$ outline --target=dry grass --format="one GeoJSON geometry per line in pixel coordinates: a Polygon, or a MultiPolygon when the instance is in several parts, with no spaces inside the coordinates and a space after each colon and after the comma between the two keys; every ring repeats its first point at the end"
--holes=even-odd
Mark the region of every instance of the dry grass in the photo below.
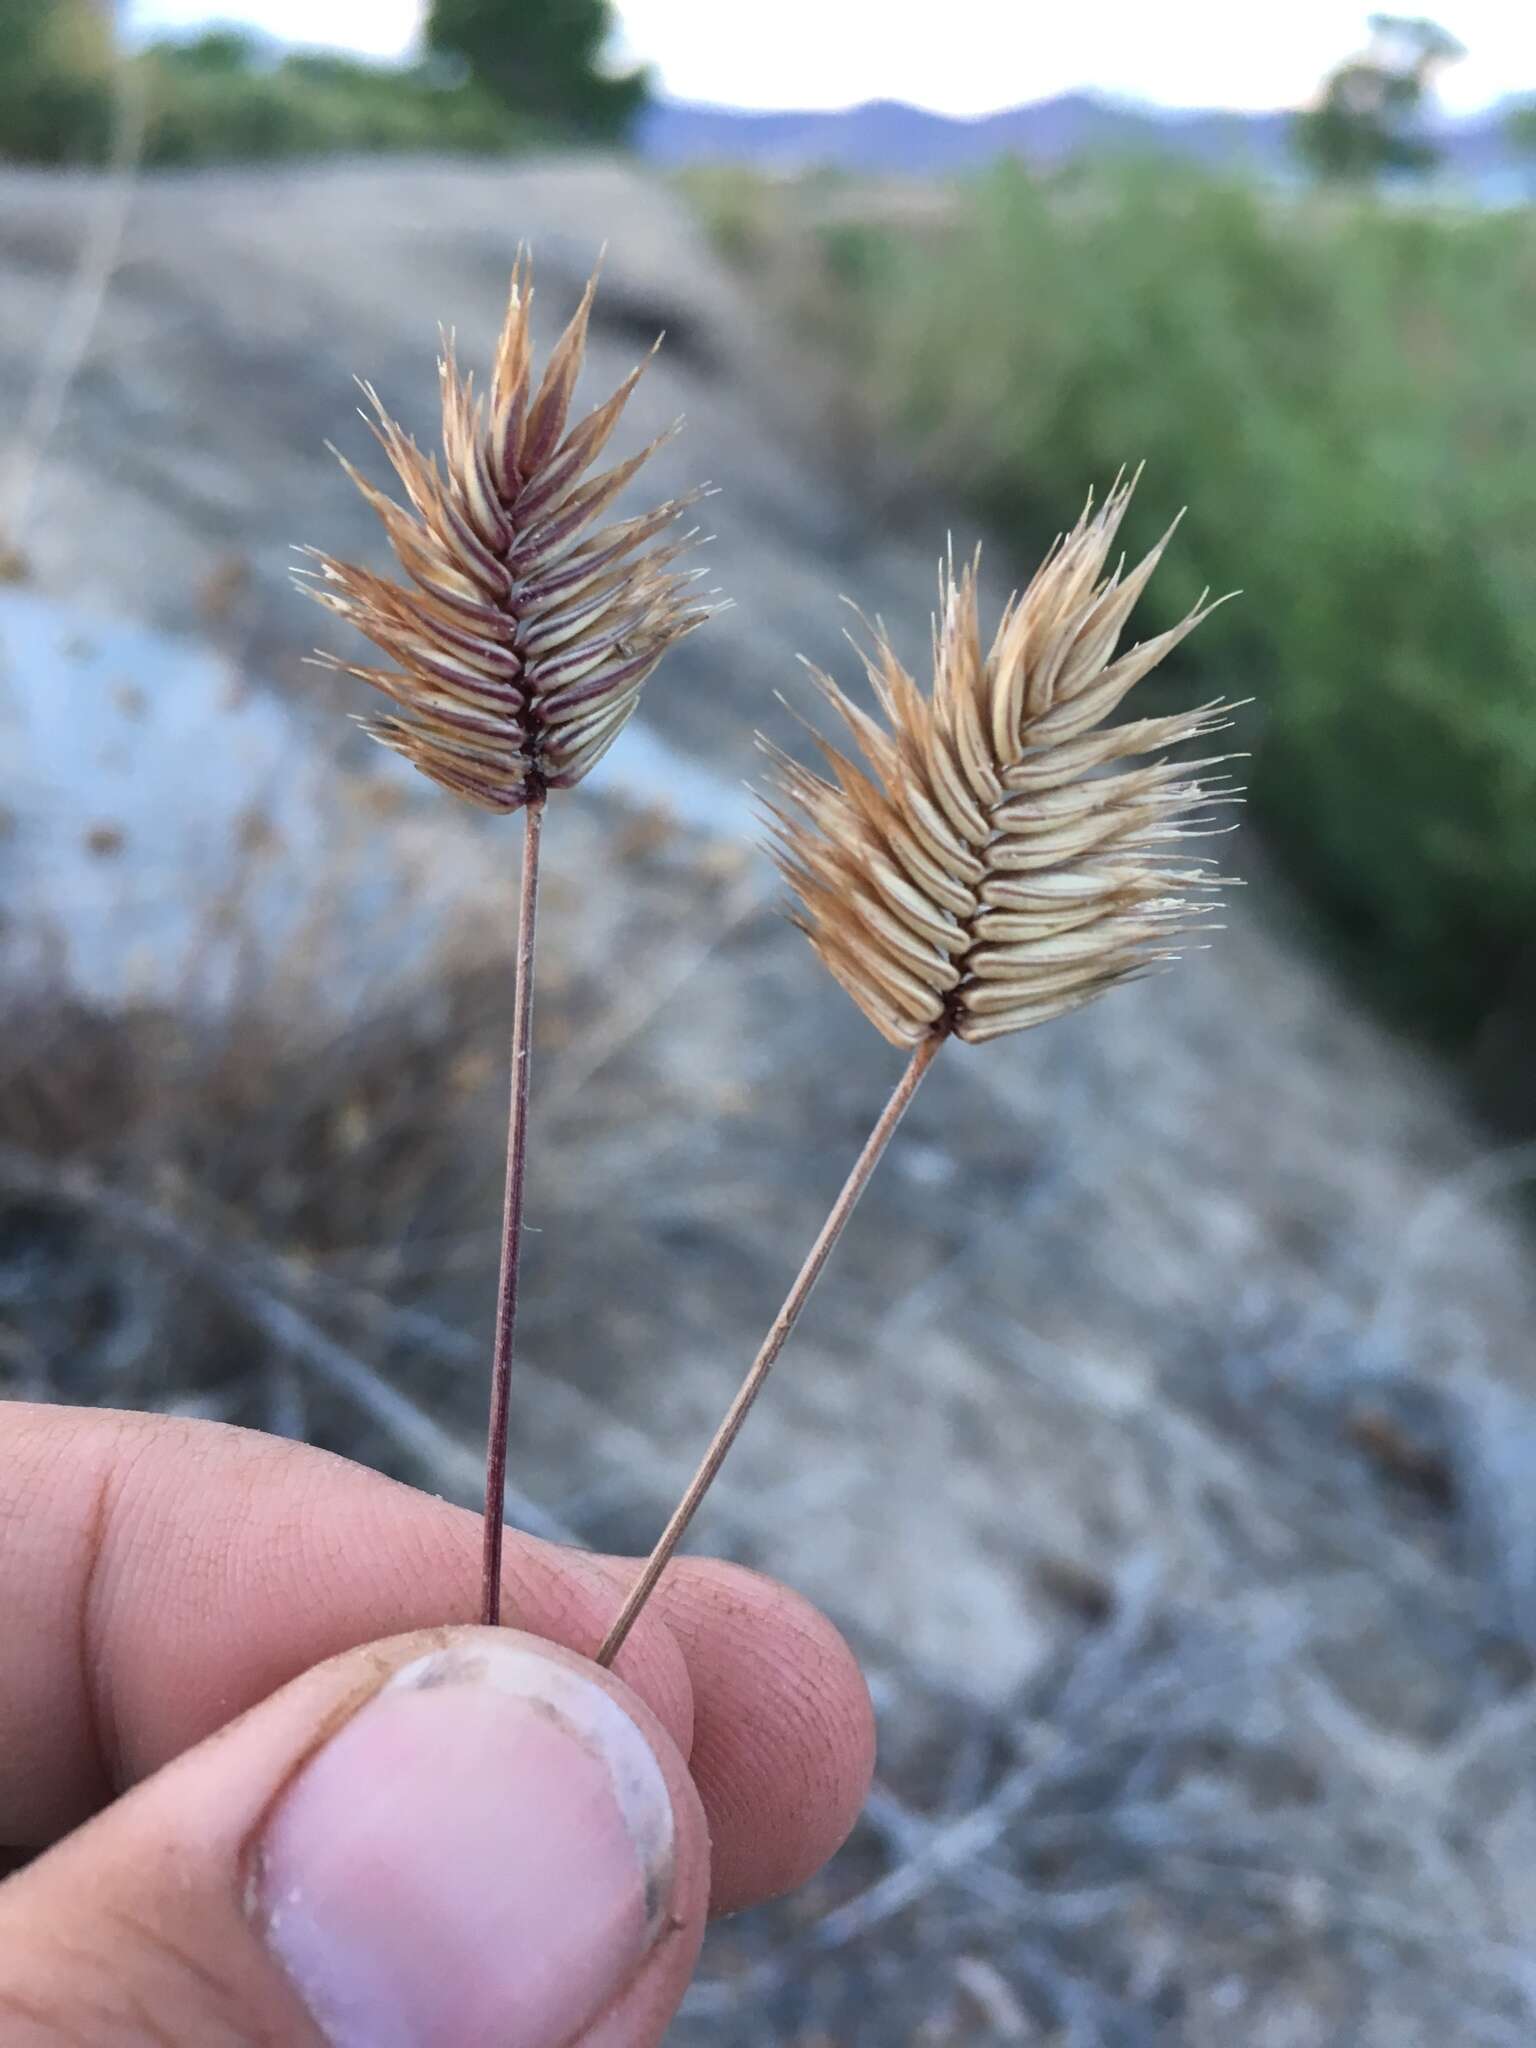
{"type": "Polygon", "coordinates": [[[819,689],[857,741],[865,766],[820,740],[831,782],[771,748],[787,810],[773,805],[779,864],[802,904],[797,918],[821,959],[875,1026],[894,1044],[916,1046],[937,1031],[975,1043],[1052,1020],[1172,955],[1168,948],[1197,924],[1219,879],[1200,863],[1170,864],[1224,789],[1204,776],[1222,757],[1187,763],[1157,762],[1111,776],[1098,771],[1227,729],[1224,704],[1106,726],[1130,690],[1196,627],[1211,607],[1200,605],[1174,628],[1112,659],[1122,631],[1167,544],[1166,538],[1129,575],[1103,572],[1134,487],[1123,482],[1057,546],[1023,594],[1008,603],[989,649],[980,632],[976,567],[943,570],[931,694],[920,689],[881,630],[863,660],[886,726],[854,704],[828,675],[812,670],[819,689]]]}
{"type": "Polygon", "coordinates": [[[1167,538],[1129,575],[1102,572],[1135,485],[1122,480],[1054,549],[1023,595],[1009,601],[989,651],[980,634],[976,562],[957,579],[951,562],[942,573],[931,695],[921,691],[881,629],[865,667],[888,731],[815,668],[814,679],[859,743],[868,771],[819,738],[832,782],[770,746],[787,809],[769,802],[778,865],[800,898],[794,921],[867,1018],[912,1057],[848,1175],[727,1411],[597,1654],[610,1664],[714,1483],[937,1051],[950,1035],[975,1044],[1054,1020],[1172,956],[1167,946],[1196,925],[1218,880],[1204,863],[1167,866],[1171,851],[1223,795],[1199,774],[1220,762],[1157,763],[1112,776],[1104,767],[1226,729],[1224,703],[1104,728],[1130,689],[1206,616],[1204,600],[1176,627],[1112,660],[1125,624],[1167,543],[1167,538]]]}
{"type": "MultiPolygon", "coordinates": [[[[0,1139],[7,1151],[3,1229],[15,1271],[31,1276],[12,1333],[13,1392],[150,1407],[191,1402],[191,1410],[260,1427],[280,1427],[293,1387],[281,1353],[247,1317],[219,1278],[220,1263],[238,1272],[254,1243],[269,1263],[309,1271],[370,1245],[408,1263],[424,1229],[468,1230],[477,1186],[475,1134],[488,1094],[483,1050],[495,1011],[486,976],[461,976],[321,1037],[297,1027],[283,1009],[247,1006],[218,1021],[155,1008],[108,1014],[44,992],[9,1005],[0,1090],[0,1139]],[[120,1227],[88,1227],[90,1188],[116,1192],[128,1215],[159,1215],[209,1249],[188,1286],[177,1262],[120,1227]],[[46,1193],[55,1176],[76,1175],[62,1208],[46,1193]],[[166,1347],[171,1330],[178,1362],[168,1371],[166,1347]]],[[[484,1191],[494,1200],[494,1161],[484,1191]]]]}
{"type": "Polygon", "coordinates": [[[486,403],[459,369],[450,336],[439,365],[443,415],[443,462],[424,456],[367,384],[362,387],[376,415],[375,433],[405,490],[409,510],[390,499],[342,457],[343,467],[379,517],[410,584],[402,584],[313,550],[321,582],[301,586],[387,653],[394,667],[365,666],[322,654],[321,665],[363,679],[410,715],[362,721],[366,731],[446,789],[492,811],[517,811],[548,789],[574,787],[615,741],[665,650],[709,615],[689,594],[695,575],[674,568],[693,536],[653,546],[699,493],[670,500],[637,517],[588,531],[675,428],[595,478],[586,477],[615,430],[644,365],[639,365],[607,401],[567,432],[596,286],[593,278],[537,384],[533,377],[530,268],[519,260],[486,403]]]}
{"type": "Polygon", "coordinates": [[[477,398],[447,336],[440,364],[443,462],[424,457],[366,384],[379,440],[405,490],[409,511],[379,492],[342,457],[344,467],[385,528],[409,586],[317,552],[320,583],[300,586],[391,656],[394,667],[363,666],[323,654],[319,664],[366,680],[411,715],[362,721],[365,731],[445,789],[492,813],[524,812],[525,823],[512,997],[511,1071],[501,1260],[487,1447],[482,1620],[499,1620],[502,1522],[525,1198],[536,929],[543,810],[547,794],[579,783],[619,736],[662,655],[709,616],[689,592],[697,575],[674,567],[692,537],[656,545],[698,491],[589,534],[593,520],[606,511],[675,427],[593,479],[586,474],[607,445],[645,365],[639,364],[605,403],[567,431],[596,289],[594,275],[535,384],[529,264],[519,255],[487,399],[477,398]]]}

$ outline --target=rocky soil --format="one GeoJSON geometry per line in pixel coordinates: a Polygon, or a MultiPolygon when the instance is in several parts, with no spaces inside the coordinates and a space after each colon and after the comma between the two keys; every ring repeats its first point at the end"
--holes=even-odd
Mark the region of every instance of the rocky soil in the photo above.
{"type": "MultiPolygon", "coordinates": [[[[778,916],[741,793],[757,723],[786,734],[799,651],[841,669],[844,590],[920,654],[935,560],[955,517],[920,491],[874,515],[829,382],[794,355],[750,283],[725,274],[668,190],[622,165],[574,161],[522,167],[347,166],[142,182],[97,317],[69,281],[109,195],[90,179],[0,176],[0,418],[27,419],[39,376],[79,353],[12,544],[26,579],[0,598],[0,725],[7,767],[0,881],[11,959],[0,1105],[0,1382],[18,1392],[157,1403],[293,1429],[467,1495],[489,1306],[509,832],[458,812],[348,739],[334,683],[299,666],[316,626],[286,588],[291,542],[378,556],[377,536],[322,445],[365,451],[349,380],[356,370],[429,434],[435,323],[485,353],[518,239],[534,244],[546,337],[609,242],[589,390],[603,394],[664,326],[668,343],[635,403],[637,433],[688,414],[650,487],[714,479],[712,577],[735,603],[661,672],[608,777],[552,818],[516,1483],[530,1524],[612,1546],[648,1542],[893,1078],[896,1064],[778,916]],[[49,1077],[84,1044],[81,1072],[118,1077],[99,1129],[49,1077]],[[316,1336],[279,1341],[227,1280],[233,1258],[316,1336]],[[170,1064],[144,1019],[170,1013],[194,1049],[170,1064]],[[53,1186],[21,1154],[85,1161],[87,1178],[53,1186]],[[204,1099],[220,1102],[220,1143],[190,1141],[204,1099]]],[[[705,1518],[698,1539],[776,1570],[829,1607],[867,1656],[885,1723],[883,1779],[856,1842],[808,1896],[720,1929],[679,2042],[1247,2043],[1259,2048],[1528,2042],[1536,2015],[1536,1798],[1529,1767],[1536,1643],[1536,1271],[1515,1196],[1524,1159],[1493,1157],[1436,1068],[1351,1007],[1248,843],[1227,932],[1176,971],[1021,1040],[941,1058],[705,1518]]]]}

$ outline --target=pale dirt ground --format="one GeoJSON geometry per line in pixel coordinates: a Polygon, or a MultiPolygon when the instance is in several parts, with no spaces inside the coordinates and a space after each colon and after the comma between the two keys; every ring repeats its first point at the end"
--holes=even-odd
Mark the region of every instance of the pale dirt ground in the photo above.
{"type": "MultiPolygon", "coordinates": [[[[75,845],[106,823],[114,952],[87,991],[196,1007],[243,987],[279,1015],[274,1072],[394,1058],[391,1030],[453,1081],[452,1142],[391,1154],[368,1106],[324,1155],[344,1218],[321,1230],[276,1166],[244,1178],[227,1161],[299,1113],[255,1090],[242,1129],[175,1171],[81,1140],[139,1221],[79,1195],[13,1192],[0,1255],[0,1374],[14,1390],[157,1403],[295,1430],[467,1495],[493,1262],[504,891],[514,843],[343,742],[339,765],[274,798],[264,747],[308,761],[335,743],[329,684],[297,665],[315,627],[285,587],[290,542],[378,554],[375,536],[321,444],[365,448],[348,377],[362,371],[426,433],[435,323],[451,320],[471,361],[487,348],[517,239],[534,242],[546,335],[609,240],[589,389],[600,396],[663,325],[670,339],[635,406],[636,432],[688,413],[650,487],[713,478],[711,566],[736,606],[684,646],[651,686],[628,768],[551,819],[516,1484],[531,1524],[633,1548],[650,1539],[898,1067],[777,915],[764,863],[744,845],[752,726],[789,729],[773,689],[804,701],[794,654],[837,664],[846,590],[918,652],[949,507],[869,498],[832,389],[711,255],[669,192],[623,167],[575,162],[517,168],[356,167],[150,180],[135,194],[118,269],[38,479],[24,589],[0,608],[0,710],[13,829],[0,863],[11,934],[84,917],[75,845]],[[157,924],[136,858],[166,802],[260,867],[215,936],[245,967],[187,979],[188,938],[157,924]],[[48,633],[94,738],[120,749],[113,788],[44,751],[33,650],[48,633]],[[321,1341],[254,1335],[219,1266],[235,1254],[360,1368],[351,1382],[321,1341]],[[258,698],[250,739],[221,756],[220,690],[258,698]],[[213,652],[158,657],[154,638],[113,640],[122,621],[201,638],[213,652]],[[173,672],[188,714],[173,731],[135,700],[173,672]],[[262,894],[318,905],[301,932],[264,910],[262,894]],[[144,1236],[146,1208],[196,1242],[144,1236]],[[235,1211],[215,1224],[200,1172],[235,1211]]],[[[1055,1028],[939,1062],[699,1529],[699,1541],[771,1568],[829,1607],[867,1658],[883,1717],[882,1783],[852,1848],[806,1897],[720,1929],[679,2042],[1245,2044],[1260,2048],[1529,2042],[1536,2019],[1534,1328],[1536,1272],[1514,1200],[1439,1070],[1350,1006],[1249,843],[1235,857],[1249,881],[1214,949],[1055,1028]]],[[[0,410],[20,412],[97,192],[88,180],[0,178],[0,410]]],[[[57,1040],[20,1011],[6,1030],[6,1075],[58,1061],[57,1040]]]]}

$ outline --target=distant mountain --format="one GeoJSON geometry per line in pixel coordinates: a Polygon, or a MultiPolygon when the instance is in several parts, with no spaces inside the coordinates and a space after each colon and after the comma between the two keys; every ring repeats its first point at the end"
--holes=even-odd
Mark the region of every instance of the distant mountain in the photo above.
{"type": "MultiPolygon", "coordinates": [[[[1167,110],[1073,92],[975,119],[955,119],[898,101],[874,100],[842,111],[756,112],[678,101],[659,101],[644,116],[638,140],[646,155],[667,165],[729,160],[783,173],[827,166],[861,174],[927,177],[971,169],[1007,154],[1047,167],[1083,153],[1165,153],[1208,164],[1250,167],[1276,176],[1289,170],[1288,113],[1245,113],[1215,110],[1167,110]]],[[[1497,110],[1443,128],[1439,138],[1455,173],[1486,191],[1523,176],[1502,142],[1502,112],[1497,110]]]]}

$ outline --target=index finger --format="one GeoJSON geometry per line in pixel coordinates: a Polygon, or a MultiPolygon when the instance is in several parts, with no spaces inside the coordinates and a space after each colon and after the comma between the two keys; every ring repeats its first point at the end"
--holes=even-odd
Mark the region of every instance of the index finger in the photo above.
{"type": "MultiPolygon", "coordinates": [[[[13,1404],[0,1415],[0,1845],[46,1846],[120,1792],[313,1664],[362,1643],[475,1613],[480,1533],[476,1517],[326,1453],[214,1424],[13,1404]]],[[[735,1568],[690,1561],[678,1566],[627,1644],[618,1668],[692,1760],[715,1838],[716,1905],[735,1907],[788,1887],[817,1867],[845,1836],[866,1791],[873,1747],[867,1694],[849,1652],[828,1622],[786,1590],[735,1568]]],[[[630,1566],[508,1535],[503,1612],[521,1626],[588,1655],[600,1640],[630,1566]]]]}

